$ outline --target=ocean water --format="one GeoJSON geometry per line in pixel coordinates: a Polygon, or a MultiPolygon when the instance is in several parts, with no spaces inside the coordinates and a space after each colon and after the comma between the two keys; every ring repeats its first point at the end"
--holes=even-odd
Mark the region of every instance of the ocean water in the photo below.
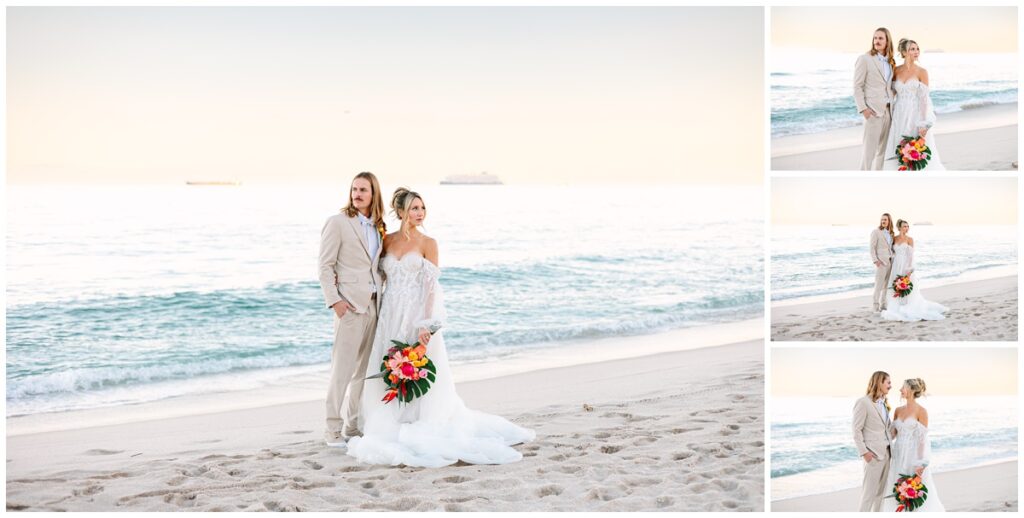
{"type": "MultiPolygon", "coordinates": [[[[874,287],[874,267],[869,254],[869,238],[874,226],[797,226],[777,225],[772,227],[771,246],[771,299],[776,301],[811,296],[833,294],[874,287]]],[[[1017,226],[978,226],[922,225],[913,225],[910,233],[915,239],[915,272],[918,278],[916,285],[926,292],[930,282],[947,282],[965,274],[979,274],[1017,265],[1017,226]]]]}
{"type": "MultiPolygon", "coordinates": [[[[810,134],[862,124],[862,117],[857,112],[852,93],[852,83],[854,64],[860,53],[819,53],[782,50],[777,52],[773,51],[770,78],[771,90],[771,134],[773,138],[791,135],[810,134]]],[[[1018,54],[980,54],[930,53],[924,52],[920,64],[928,70],[932,99],[940,125],[944,114],[995,104],[1016,103],[1018,95],[1018,54]]],[[[897,57],[897,66],[903,62],[897,57]]]]}
{"type": "MultiPolygon", "coordinates": [[[[853,442],[851,428],[852,410],[856,397],[839,398],[772,398],[770,471],[772,480],[772,500],[776,500],[829,492],[841,489],[860,486],[862,477],[861,461],[853,442]]],[[[930,396],[920,400],[929,412],[929,432],[932,448],[932,467],[938,472],[963,469],[1017,458],[1018,429],[1016,396],[930,396]]],[[[900,404],[898,397],[889,401],[894,407],[900,404]]]]}
{"type": "MultiPolygon", "coordinates": [[[[7,243],[6,397],[8,416],[138,403],[183,395],[259,387],[292,372],[326,367],[330,359],[331,313],[324,305],[315,272],[320,233],[324,220],[345,204],[348,181],[337,186],[139,187],[8,186],[7,243]]],[[[662,186],[542,187],[422,186],[428,208],[425,232],[438,239],[449,320],[444,330],[452,362],[485,362],[589,338],[641,334],[760,317],[763,309],[762,197],[760,188],[662,186]]]]}

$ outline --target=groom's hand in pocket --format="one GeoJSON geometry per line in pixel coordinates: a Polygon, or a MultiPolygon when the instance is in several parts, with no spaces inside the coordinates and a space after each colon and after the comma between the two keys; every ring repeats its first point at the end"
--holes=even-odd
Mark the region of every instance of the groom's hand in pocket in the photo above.
{"type": "Polygon", "coordinates": [[[872,462],[877,457],[871,452],[869,451],[863,455],[863,459],[868,463],[872,462]]]}
{"type": "Polygon", "coordinates": [[[865,119],[866,120],[874,117],[878,115],[870,108],[866,108],[865,110],[861,112],[865,119]]]}
{"type": "Polygon", "coordinates": [[[332,306],[332,308],[335,312],[337,317],[341,318],[349,311],[355,309],[345,301],[339,301],[332,306]]]}

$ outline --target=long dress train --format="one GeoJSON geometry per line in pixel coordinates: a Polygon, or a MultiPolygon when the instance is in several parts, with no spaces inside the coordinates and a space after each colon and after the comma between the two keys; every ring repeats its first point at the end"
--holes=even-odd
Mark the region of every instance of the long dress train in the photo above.
{"type": "Polygon", "coordinates": [[[940,304],[926,300],[917,281],[917,277],[914,272],[910,276],[914,286],[911,293],[901,298],[894,297],[893,282],[897,277],[904,275],[914,269],[913,261],[914,247],[906,243],[900,243],[894,246],[894,254],[889,282],[886,295],[888,299],[887,308],[881,312],[881,316],[888,320],[908,321],[931,320],[941,320],[945,318],[944,313],[948,311],[946,307],[940,304]]]}
{"type": "MultiPolygon", "coordinates": [[[[362,396],[360,428],[364,436],[349,439],[347,454],[365,463],[430,467],[440,467],[460,461],[475,464],[500,464],[518,461],[523,456],[510,446],[534,440],[534,432],[516,425],[503,418],[467,408],[456,392],[448,361],[443,331],[434,334],[426,347],[428,356],[436,368],[436,380],[425,395],[407,404],[395,400],[386,404],[382,402],[388,385],[379,379],[367,379],[362,396]]],[[[388,279],[366,376],[378,373],[384,356],[394,340],[412,344],[417,340],[418,329],[441,325],[445,317],[442,289],[439,283],[440,269],[417,253],[411,252],[398,259],[391,255],[385,256],[380,263],[388,279]]]]}

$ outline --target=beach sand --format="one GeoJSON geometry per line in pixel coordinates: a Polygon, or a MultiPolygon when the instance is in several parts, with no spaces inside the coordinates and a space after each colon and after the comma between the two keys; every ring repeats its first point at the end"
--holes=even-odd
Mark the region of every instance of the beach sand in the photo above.
{"type": "MultiPolygon", "coordinates": [[[[1013,163],[1018,161],[1018,151],[1017,104],[994,105],[947,114],[939,114],[935,132],[938,150],[943,164],[947,170],[985,170],[1008,171],[1016,170],[1013,163]]],[[[776,171],[797,170],[859,170],[861,157],[862,125],[807,135],[797,135],[771,139],[771,168],[776,171]]]]}
{"type": "MultiPolygon", "coordinates": [[[[265,510],[456,511],[542,510],[557,511],[758,511],[764,508],[764,384],[763,341],[755,341],[533,371],[457,384],[459,392],[471,408],[502,415],[537,432],[536,441],[516,447],[525,456],[521,462],[501,466],[457,465],[436,469],[364,465],[322,442],[323,401],[317,400],[100,426],[16,434],[18,418],[8,419],[7,456],[7,509],[42,511],[261,511],[265,510]]],[[[623,338],[620,345],[663,339],[655,336],[623,338]]]]}
{"type": "MultiPolygon", "coordinates": [[[[935,475],[935,484],[939,497],[947,511],[955,512],[972,511],[1000,511],[1015,512],[1018,508],[1018,496],[1017,489],[1018,473],[1016,460],[990,465],[947,472],[940,472],[935,475]]],[[[835,492],[771,502],[771,511],[857,511],[860,500],[860,488],[855,488],[835,492]]]]}
{"type": "Polygon", "coordinates": [[[1018,336],[1017,276],[1005,276],[920,289],[927,300],[940,303],[949,308],[944,320],[935,321],[901,322],[886,321],[872,311],[870,292],[845,298],[796,304],[771,304],[771,340],[779,341],[1016,341],[1018,336]]]}

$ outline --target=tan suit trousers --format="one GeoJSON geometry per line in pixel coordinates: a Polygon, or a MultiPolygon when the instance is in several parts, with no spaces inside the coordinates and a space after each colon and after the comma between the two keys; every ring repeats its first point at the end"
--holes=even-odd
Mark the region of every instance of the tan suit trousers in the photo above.
{"type": "Polygon", "coordinates": [[[887,447],[885,451],[879,452],[875,452],[877,457],[870,462],[864,462],[863,470],[864,476],[862,486],[862,491],[859,512],[880,512],[882,501],[886,490],[885,486],[889,472],[890,458],[889,448],[887,447]]]}
{"type": "Polygon", "coordinates": [[[876,271],[874,290],[872,301],[874,311],[880,311],[887,308],[889,279],[892,267],[891,263],[875,267],[876,271]]]}
{"type": "Polygon", "coordinates": [[[365,313],[358,314],[350,309],[341,319],[334,315],[334,340],[331,358],[331,373],[326,400],[326,427],[328,431],[339,431],[348,437],[357,435],[360,428],[360,404],[366,372],[376,330],[377,322],[377,308],[375,303],[370,303],[365,313]]]}
{"type": "Polygon", "coordinates": [[[863,147],[863,155],[860,170],[882,170],[885,150],[890,131],[891,119],[890,108],[886,107],[883,113],[879,113],[874,117],[864,120],[863,147]]]}

